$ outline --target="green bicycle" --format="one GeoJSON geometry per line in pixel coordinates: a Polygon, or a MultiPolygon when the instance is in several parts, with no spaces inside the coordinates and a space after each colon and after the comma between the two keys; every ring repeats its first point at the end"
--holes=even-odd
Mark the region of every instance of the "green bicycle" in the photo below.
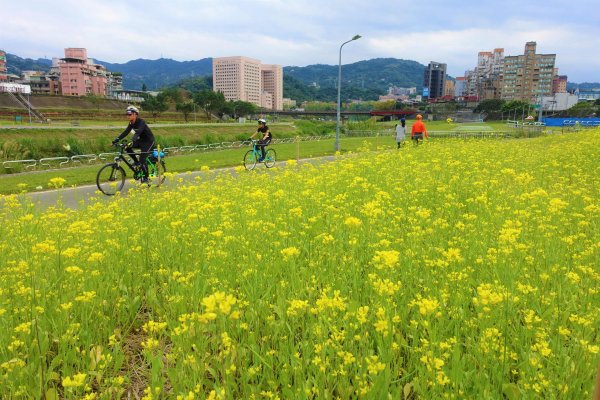
{"type": "MultiPolygon", "coordinates": [[[[114,195],[123,189],[125,182],[126,174],[124,168],[120,165],[123,163],[132,171],[134,179],[141,182],[143,174],[139,167],[125,157],[125,149],[128,143],[122,142],[115,144],[119,149],[119,154],[115,157],[114,162],[104,165],[99,171],[96,178],[97,187],[104,195],[114,195]]],[[[158,149],[151,151],[149,155],[146,159],[149,175],[147,185],[159,187],[165,180],[166,166],[163,157],[166,155],[161,151],[159,145],[158,149]]]]}
{"type": "Polygon", "coordinates": [[[251,140],[252,149],[247,151],[244,157],[243,161],[244,165],[247,170],[253,170],[259,162],[263,162],[266,167],[270,168],[274,166],[276,162],[276,153],[274,149],[269,149],[266,151],[264,161],[262,158],[262,154],[258,140],[251,140]]]}

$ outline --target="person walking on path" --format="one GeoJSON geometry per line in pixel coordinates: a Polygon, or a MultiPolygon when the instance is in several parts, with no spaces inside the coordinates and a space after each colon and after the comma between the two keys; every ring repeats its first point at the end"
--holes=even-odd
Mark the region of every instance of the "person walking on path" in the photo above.
{"type": "Polygon", "coordinates": [[[421,140],[422,142],[424,138],[429,138],[425,125],[422,121],[422,116],[417,113],[416,120],[412,126],[411,133],[411,139],[415,141],[415,145],[418,145],[421,140]]]}
{"type": "Polygon", "coordinates": [[[405,142],[406,136],[406,123],[405,118],[401,118],[400,123],[395,125],[396,135],[397,149],[400,149],[404,142],[405,142]]]}

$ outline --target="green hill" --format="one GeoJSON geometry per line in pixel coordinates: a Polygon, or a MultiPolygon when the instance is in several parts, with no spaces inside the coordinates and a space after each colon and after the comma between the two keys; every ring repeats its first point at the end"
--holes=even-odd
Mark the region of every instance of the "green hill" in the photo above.
{"type": "MultiPolygon", "coordinates": [[[[374,100],[387,92],[390,86],[422,88],[423,73],[425,66],[415,61],[390,58],[380,58],[342,65],[342,99],[353,99],[374,100]]],[[[155,60],[138,59],[122,63],[112,63],[96,60],[96,62],[105,66],[109,71],[122,73],[124,89],[141,90],[144,84],[148,90],[158,90],[162,88],[193,83],[198,78],[204,78],[212,76],[212,57],[194,61],[179,61],[163,58],[155,60]]],[[[337,83],[338,65],[315,64],[303,67],[293,66],[284,67],[284,96],[300,101],[308,100],[333,101],[337,99],[337,83]]],[[[33,70],[48,71],[52,61],[45,59],[25,59],[7,53],[7,64],[10,73],[19,74],[25,70],[33,70]]]]}
{"type": "MultiPolygon", "coordinates": [[[[387,58],[379,58],[346,65],[342,65],[342,96],[343,100],[352,99],[376,100],[378,96],[386,94],[390,86],[405,87],[417,87],[418,91],[422,88],[423,76],[425,66],[415,61],[387,58]]],[[[337,90],[338,66],[317,64],[304,67],[290,66],[284,68],[284,96],[299,100],[335,101],[337,97],[337,90]]]]}

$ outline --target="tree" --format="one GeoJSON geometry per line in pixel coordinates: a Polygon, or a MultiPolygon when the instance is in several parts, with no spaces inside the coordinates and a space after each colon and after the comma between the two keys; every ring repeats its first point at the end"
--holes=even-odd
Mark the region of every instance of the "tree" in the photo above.
{"type": "Polygon", "coordinates": [[[387,100],[385,101],[378,101],[374,103],[374,105],[373,109],[376,111],[390,111],[394,110],[396,105],[396,101],[394,100],[387,100]]]}
{"type": "Polygon", "coordinates": [[[189,101],[181,102],[176,104],[176,110],[181,112],[183,113],[185,122],[187,123],[189,114],[194,111],[195,107],[195,105],[193,101],[187,100],[189,101]]]}
{"type": "Polygon", "coordinates": [[[209,76],[189,78],[182,80],[176,85],[181,88],[190,92],[195,93],[204,90],[208,90],[212,89],[212,75],[209,76]]]}
{"type": "Polygon", "coordinates": [[[173,87],[169,88],[167,88],[162,90],[160,94],[161,95],[162,95],[166,100],[176,104],[181,103],[182,103],[184,98],[187,98],[187,92],[185,89],[181,89],[173,87]]]}
{"type": "Polygon", "coordinates": [[[519,100],[512,100],[502,105],[501,110],[504,113],[508,113],[509,117],[512,114],[516,120],[519,114],[524,118],[523,116],[528,116],[531,106],[528,102],[523,101],[519,100]]]}
{"type": "Polygon", "coordinates": [[[211,118],[211,114],[216,114],[222,116],[227,108],[227,103],[224,96],[222,92],[215,92],[211,90],[202,90],[194,95],[194,101],[200,108],[204,110],[206,114],[206,117],[209,121],[211,118]]]}
{"type": "Polygon", "coordinates": [[[143,109],[150,112],[155,120],[160,114],[160,113],[168,110],[169,106],[167,103],[165,97],[160,95],[155,97],[150,95],[146,96],[146,97],[143,103],[143,109]]]}
{"type": "Polygon", "coordinates": [[[570,117],[587,117],[594,116],[598,111],[596,107],[593,102],[589,101],[580,101],[567,110],[565,114],[570,117]]]}
{"type": "Polygon", "coordinates": [[[231,114],[234,118],[238,116],[246,116],[250,114],[257,114],[258,107],[252,103],[247,102],[238,100],[239,101],[233,101],[229,102],[231,106],[231,114]]]}
{"type": "Polygon", "coordinates": [[[473,111],[479,113],[483,112],[487,113],[498,112],[502,111],[505,101],[500,99],[489,99],[481,101],[473,111]]]}
{"type": "Polygon", "coordinates": [[[147,87],[145,83],[143,83],[141,89],[141,91],[145,92],[147,91],[147,87]]]}

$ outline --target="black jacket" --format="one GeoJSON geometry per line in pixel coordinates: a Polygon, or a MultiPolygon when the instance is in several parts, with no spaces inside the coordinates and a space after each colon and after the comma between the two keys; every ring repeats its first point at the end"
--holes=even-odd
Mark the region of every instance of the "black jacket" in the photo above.
{"type": "Polygon", "coordinates": [[[133,143],[154,143],[154,137],[152,132],[149,127],[143,119],[137,118],[134,124],[130,123],[124,131],[119,135],[118,140],[120,140],[127,136],[132,130],[134,133],[132,139],[133,143]]]}

